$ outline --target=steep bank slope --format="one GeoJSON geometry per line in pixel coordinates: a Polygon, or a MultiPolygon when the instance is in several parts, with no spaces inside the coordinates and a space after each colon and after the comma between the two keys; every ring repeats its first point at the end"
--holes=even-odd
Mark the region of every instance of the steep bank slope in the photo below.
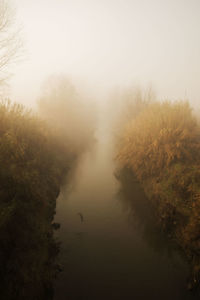
{"type": "Polygon", "coordinates": [[[53,232],[54,224],[52,224],[55,211],[56,202],[63,176],[66,174],[74,158],[53,133],[49,131],[44,123],[21,106],[17,105],[13,105],[9,102],[0,102],[0,109],[0,220],[0,286],[1,299],[51,299],[51,284],[56,272],[55,258],[58,251],[58,246],[53,237],[53,232]]]}
{"type": "Polygon", "coordinates": [[[175,239],[185,252],[192,266],[192,279],[188,287],[191,288],[196,286],[199,281],[200,263],[200,240],[199,236],[200,224],[200,179],[199,167],[200,165],[200,127],[197,121],[193,115],[188,103],[181,102],[175,103],[166,102],[162,103],[154,103],[150,105],[139,114],[136,118],[129,122],[121,138],[117,158],[120,163],[120,168],[128,167],[132,169],[138,180],[141,182],[147,196],[151,200],[154,205],[158,220],[168,234],[175,239]]]}

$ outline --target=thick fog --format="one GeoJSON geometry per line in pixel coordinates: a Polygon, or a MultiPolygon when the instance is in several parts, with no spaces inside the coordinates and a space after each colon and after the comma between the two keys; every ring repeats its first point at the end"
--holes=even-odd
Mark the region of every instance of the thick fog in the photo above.
{"type": "Polygon", "coordinates": [[[129,0],[125,1],[119,0],[75,0],[71,1],[67,0],[13,0],[16,10],[16,19],[22,30],[21,34],[24,41],[24,52],[22,62],[12,69],[13,76],[10,82],[10,92],[12,99],[22,102],[27,105],[32,105],[39,96],[41,83],[50,75],[56,73],[64,73],[87,89],[101,101],[113,87],[128,86],[133,83],[146,86],[150,85],[154,87],[159,99],[182,99],[188,98],[193,103],[198,104],[200,65],[199,55],[200,51],[200,2],[196,0],[187,1],[183,0],[129,0]]]}
{"type": "Polygon", "coordinates": [[[0,181],[1,187],[0,248],[1,282],[4,289],[1,299],[44,299],[65,300],[90,299],[101,300],[144,299],[183,300],[200,299],[200,239],[199,235],[200,221],[200,122],[193,113],[192,105],[200,118],[199,92],[200,64],[200,0],[15,0],[0,0],[0,94],[5,93],[0,105],[0,158],[1,164],[0,181]],[[13,105],[12,101],[26,105],[13,105]]]}

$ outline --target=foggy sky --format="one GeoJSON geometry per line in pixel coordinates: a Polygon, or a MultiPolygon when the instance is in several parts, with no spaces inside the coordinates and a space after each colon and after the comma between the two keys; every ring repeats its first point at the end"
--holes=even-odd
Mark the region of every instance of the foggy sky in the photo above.
{"type": "MultiPolygon", "coordinates": [[[[23,28],[23,37],[25,41],[26,56],[23,62],[13,69],[14,76],[11,81],[12,99],[28,104],[38,96],[41,83],[49,75],[53,73],[66,73],[73,79],[77,80],[86,85],[97,95],[102,95],[112,87],[128,85],[132,83],[147,85],[151,84],[155,89],[159,97],[163,99],[168,98],[173,99],[188,98],[194,102],[198,103],[200,91],[200,0],[194,0],[54,0],[13,0],[16,7],[17,21],[23,28]]],[[[99,97],[99,101],[103,98],[99,97]]]]}

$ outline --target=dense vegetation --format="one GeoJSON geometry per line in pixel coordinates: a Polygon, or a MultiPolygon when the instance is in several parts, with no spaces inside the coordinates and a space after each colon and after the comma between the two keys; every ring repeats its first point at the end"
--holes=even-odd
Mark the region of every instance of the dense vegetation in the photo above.
{"type": "Polygon", "coordinates": [[[55,276],[57,269],[55,259],[58,250],[58,246],[53,237],[53,229],[57,226],[53,223],[53,219],[55,212],[56,202],[63,176],[67,173],[75,157],[55,134],[47,128],[46,124],[30,112],[25,109],[21,105],[11,104],[8,100],[0,103],[0,216],[0,277],[1,287],[0,289],[1,299],[51,299],[51,283],[55,276]]]}
{"type": "Polygon", "coordinates": [[[191,109],[187,102],[179,102],[173,103],[167,102],[161,103],[157,102],[153,102],[145,107],[138,115],[130,120],[122,133],[119,144],[117,159],[120,163],[120,168],[128,168],[132,170],[142,185],[147,196],[154,205],[159,223],[168,234],[172,238],[179,244],[184,251],[192,266],[193,277],[189,285],[190,288],[196,286],[200,278],[200,191],[200,126],[191,109]]]}

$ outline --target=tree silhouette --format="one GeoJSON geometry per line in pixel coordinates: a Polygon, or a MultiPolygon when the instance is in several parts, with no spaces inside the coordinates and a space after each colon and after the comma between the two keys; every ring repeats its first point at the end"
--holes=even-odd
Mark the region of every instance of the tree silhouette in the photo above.
{"type": "Polygon", "coordinates": [[[9,2],[4,0],[0,0],[0,84],[4,83],[8,78],[10,73],[9,72],[9,68],[11,64],[16,62],[19,58],[21,51],[22,47],[22,43],[19,37],[19,29],[15,29],[15,16],[14,11],[9,4],[9,2]]]}

